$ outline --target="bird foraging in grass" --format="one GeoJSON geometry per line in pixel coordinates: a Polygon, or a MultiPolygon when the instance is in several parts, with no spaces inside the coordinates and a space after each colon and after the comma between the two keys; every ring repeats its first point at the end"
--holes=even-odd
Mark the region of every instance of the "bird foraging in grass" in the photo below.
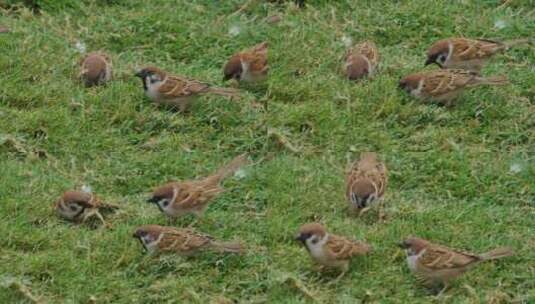
{"type": "Polygon", "coordinates": [[[64,219],[77,223],[83,223],[93,216],[100,220],[104,226],[110,226],[104,219],[100,211],[112,211],[119,208],[118,206],[102,202],[98,197],[91,193],[82,191],[66,191],[55,203],[54,207],[58,215],[64,219]]]}
{"type": "Polygon", "coordinates": [[[186,111],[190,103],[197,99],[200,95],[207,94],[213,94],[233,98],[239,96],[239,92],[234,89],[215,87],[199,81],[176,75],[172,75],[156,67],[146,67],[134,74],[142,80],[144,90],[147,97],[157,104],[166,105],[177,109],[182,112],[186,111]]]}
{"type": "Polygon", "coordinates": [[[84,84],[84,85],[89,87],[92,86],[101,85],[111,80],[112,76],[112,72],[111,59],[108,55],[102,52],[92,52],[83,57],[80,62],[80,71],[79,76],[84,84]]]}
{"type": "Polygon", "coordinates": [[[449,248],[445,246],[434,244],[426,240],[415,237],[409,237],[398,245],[405,250],[407,257],[407,262],[408,266],[419,282],[429,287],[433,287],[440,283],[443,286],[438,295],[442,295],[450,286],[450,282],[464,273],[468,270],[484,261],[495,260],[513,255],[513,251],[509,248],[505,247],[501,247],[482,254],[474,254],[449,248]]]}
{"type": "Polygon", "coordinates": [[[365,41],[356,45],[347,51],[344,64],[344,69],[346,76],[349,80],[358,80],[367,77],[371,77],[376,73],[380,58],[379,52],[375,44],[371,41],[365,41]]]}
{"type": "Polygon", "coordinates": [[[428,50],[425,65],[436,64],[444,69],[464,69],[479,74],[481,70],[492,56],[506,51],[516,45],[529,43],[529,39],[520,39],[502,42],[498,41],[483,39],[451,38],[447,38],[435,42],[428,50]]]}
{"type": "Polygon", "coordinates": [[[183,256],[192,256],[200,252],[207,250],[225,253],[231,253],[240,254],[244,252],[242,244],[238,242],[223,242],[217,241],[209,235],[203,234],[189,228],[178,229],[178,228],[155,225],[145,225],[137,228],[133,234],[134,238],[138,239],[141,244],[146,251],[152,254],[167,253],[174,253],[183,256]]]}
{"type": "Polygon", "coordinates": [[[475,73],[466,70],[452,69],[444,69],[442,70],[435,70],[427,72],[421,72],[408,75],[401,79],[399,83],[399,88],[405,91],[414,97],[423,100],[430,101],[434,101],[447,106],[451,106],[453,102],[464,90],[483,85],[488,85],[495,86],[504,85],[509,83],[506,77],[502,76],[490,77],[482,77],[475,73]]]}
{"type": "MultiPolygon", "coordinates": [[[[350,211],[359,215],[366,213],[375,204],[382,201],[388,182],[388,172],[385,164],[378,160],[376,153],[370,152],[361,153],[360,159],[353,163],[346,177],[346,197],[349,204],[350,211]]],[[[382,210],[380,210],[380,217],[382,217],[382,210]]]]}
{"type": "Polygon", "coordinates": [[[223,69],[224,76],[224,80],[234,79],[238,81],[251,82],[251,83],[260,82],[266,79],[269,71],[267,54],[268,50],[268,46],[267,42],[263,42],[249,49],[245,50],[234,55],[228,60],[223,69]]]}
{"type": "Polygon", "coordinates": [[[343,237],[328,233],[325,227],[318,223],[309,223],[300,227],[299,232],[295,239],[303,244],[313,260],[323,267],[340,269],[342,273],[335,279],[335,283],[346,274],[349,269],[350,260],[355,257],[368,254],[371,250],[371,246],[363,242],[350,240],[343,237]]]}
{"type": "Polygon", "coordinates": [[[201,217],[210,202],[224,190],[221,185],[222,181],[233,174],[247,163],[247,156],[243,154],[233,159],[230,163],[216,171],[214,174],[199,180],[175,182],[170,182],[162,186],[156,188],[147,202],[154,204],[164,213],[171,218],[176,218],[189,213],[194,213],[197,217],[201,217]]]}

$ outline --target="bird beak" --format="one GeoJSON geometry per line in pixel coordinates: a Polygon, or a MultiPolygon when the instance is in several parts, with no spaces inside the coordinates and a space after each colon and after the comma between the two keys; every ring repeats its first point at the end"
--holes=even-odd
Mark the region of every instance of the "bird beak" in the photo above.
{"type": "Polygon", "coordinates": [[[432,58],[427,58],[426,63],[425,61],[425,66],[427,66],[431,64],[435,63],[434,60],[430,59],[432,58]]]}
{"type": "Polygon", "coordinates": [[[403,249],[407,249],[409,247],[407,243],[405,242],[399,242],[401,243],[397,243],[397,246],[403,249]]]}
{"type": "Polygon", "coordinates": [[[158,201],[159,200],[155,197],[151,197],[145,201],[148,203],[157,203],[158,201]]]}
{"type": "Polygon", "coordinates": [[[302,234],[298,234],[294,239],[295,241],[299,241],[304,243],[306,241],[306,237],[302,234]]]}
{"type": "Polygon", "coordinates": [[[135,75],[136,77],[143,78],[145,77],[145,72],[142,70],[141,70],[135,73],[135,75]]]}

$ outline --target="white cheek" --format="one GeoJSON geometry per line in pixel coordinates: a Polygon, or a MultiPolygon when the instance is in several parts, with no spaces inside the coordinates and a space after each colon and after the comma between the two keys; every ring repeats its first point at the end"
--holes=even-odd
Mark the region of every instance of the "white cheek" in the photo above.
{"type": "Polygon", "coordinates": [[[407,263],[410,270],[414,271],[416,270],[416,262],[418,258],[418,256],[414,255],[410,256],[407,256],[407,263]]]}
{"type": "Polygon", "coordinates": [[[148,76],[145,80],[147,88],[146,93],[147,96],[152,99],[156,99],[160,97],[159,96],[158,90],[161,85],[162,82],[159,82],[151,83],[151,81],[149,77],[148,76]]]}
{"type": "Polygon", "coordinates": [[[153,240],[149,237],[142,237],[142,241],[144,244],[146,248],[149,253],[154,253],[157,249],[157,241],[153,240]]]}
{"type": "Polygon", "coordinates": [[[412,95],[417,97],[421,95],[421,93],[424,83],[424,79],[421,79],[419,82],[418,86],[417,88],[412,90],[411,93],[412,95]]]}
{"type": "Polygon", "coordinates": [[[324,258],[324,252],[323,247],[327,241],[327,236],[324,237],[324,238],[320,240],[316,240],[315,244],[310,237],[306,242],[312,256],[317,259],[321,259],[320,260],[324,258]]]}
{"type": "Polygon", "coordinates": [[[415,271],[417,267],[417,261],[421,255],[426,251],[424,250],[422,250],[419,255],[413,254],[407,250],[407,263],[410,270],[411,268],[411,271],[415,271]],[[408,255],[411,254],[413,255],[408,255]]]}

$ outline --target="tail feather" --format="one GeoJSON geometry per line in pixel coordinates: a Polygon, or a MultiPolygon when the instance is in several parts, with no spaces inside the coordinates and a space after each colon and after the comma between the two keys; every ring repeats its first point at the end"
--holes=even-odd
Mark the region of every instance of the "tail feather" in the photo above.
{"type": "Polygon", "coordinates": [[[243,245],[239,242],[212,242],[212,248],[220,252],[229,253],[242,254],[245,250],[243,245]]]}
{"type": "Polygon", "coordinates": [[[515,40],[511,40],[503,42],[503,43],[506,47],[508,49],[514,46],[525,44],[528,44],[532,42],[532,40],[530,39],[513,39],[515,40]]]}
{"type": "Polygon", "coordinates": [[[477,84],[490,85],[504,85],[509,84],[507,77],[503,76],[496,76],[494,77],[481,77],[477,78],[477,84]]]}
{"type": "Polygon", "coordinates": [[[233,159],[232,161],[223,167],[219,169],[216,173],[206,179],[218,183],[225,179],[226,178],[232,175],[241,167],[247,163],[247,154],[241,154],[233,159]]]}
{"type": "Polygon", "coordinates": [[[218,95],[231,98],[236,98],[240,96],[240,94],[239,90],[234,89],[230,88],[212,87],[207,88],[207,92],[218,95]]]}
{"type": "Polygon", "coordinates": [[[484,260],[494,260],[514,255],[513,254],[513,252],[511,248],[507,247],[500,247],[482,254],[479,256],[484,260]]]}
{"type": "Polygon", "coordinates": [[[355,242],[353,248],[353,254],[360,255],[365,255],[369,253],[373,250],[372,246],[366,243],[362,242],[355,242]]]}

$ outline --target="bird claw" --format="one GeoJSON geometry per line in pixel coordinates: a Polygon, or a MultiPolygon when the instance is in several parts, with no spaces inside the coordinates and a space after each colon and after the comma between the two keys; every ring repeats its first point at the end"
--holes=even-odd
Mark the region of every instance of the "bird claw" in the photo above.
{"type": "Polygon", "coordinates": [[[347,271],[344,271],[338,275],[334,280],[328,283],[328,285],[334,285],[336,284],[345,276],[346,272],[347,271]]]}
{"type": "Polygon", "coordinates": [[[442,298],[442,297],[447,290],[448,290],[449,286],[447,285],[445,285],[435,297],[438,299],[442,298]]]}
{"type": "Polygon", "coordinates": [[[370,207],[367,207],[363,208],[361,211],[360,209],[359,216],[360,217],[362,216],[370,210],[370,207]]]}

